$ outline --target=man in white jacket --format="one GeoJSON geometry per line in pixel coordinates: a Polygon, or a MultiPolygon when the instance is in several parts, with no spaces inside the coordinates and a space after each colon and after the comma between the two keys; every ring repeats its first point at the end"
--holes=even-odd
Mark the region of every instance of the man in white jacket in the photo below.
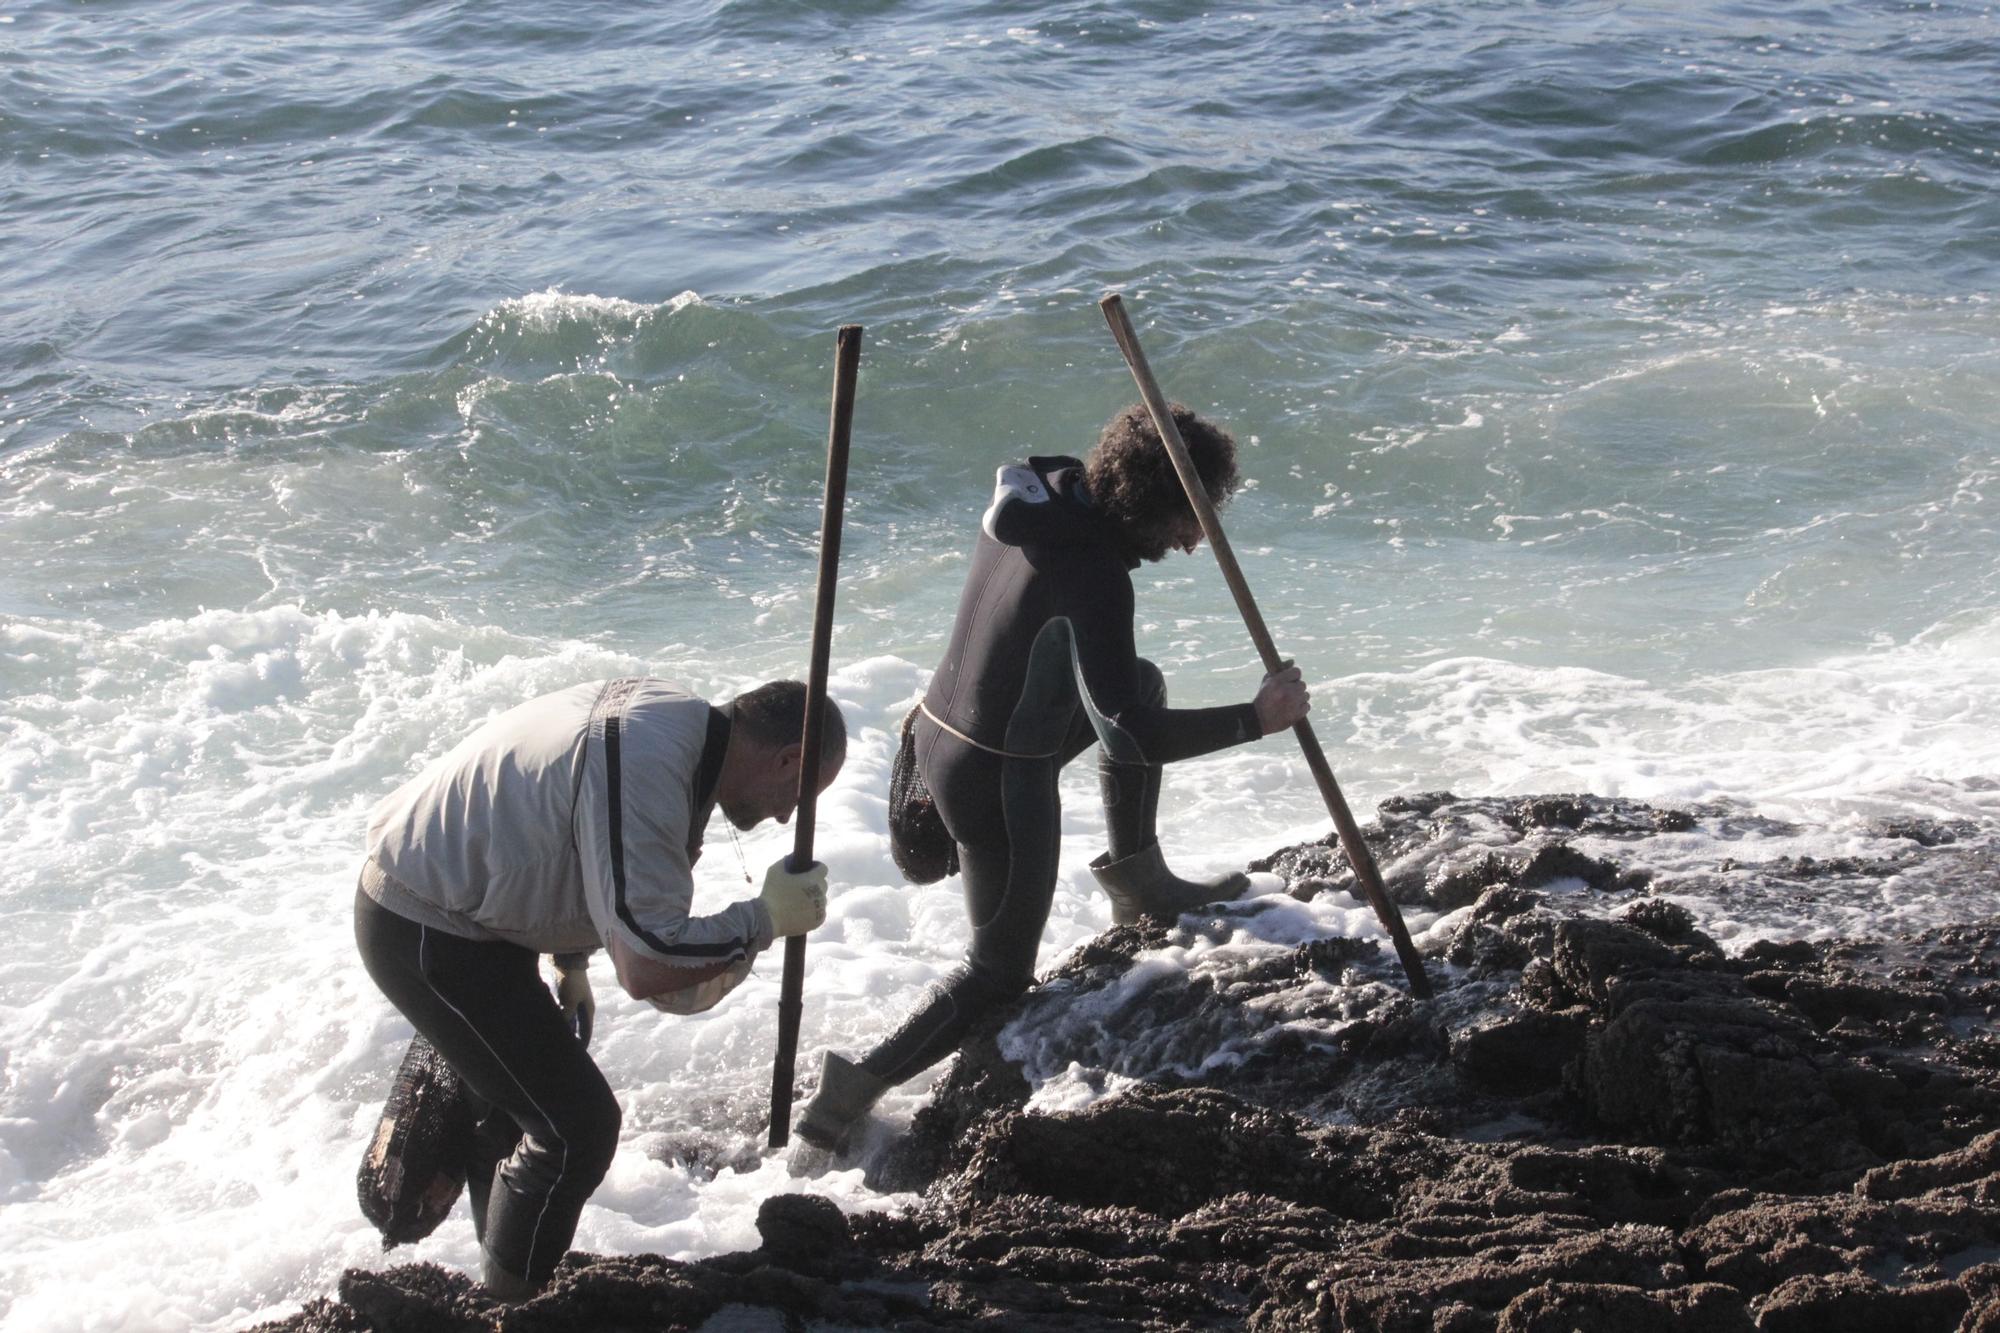
{"type": "MultiPolygon", "coordinates": [[[[572,1239],[582,1206],[607,1171],[617,1144],[620,1107],[586,1049],[593,1010],[585,968],[589,952],[603,946],[626,993],[675,1014],[705,1010],[738,984],[773,938],[806,933],[824,920],[826,867],[789,872],[781,859],[767,870],[762,893],[707,916],[692,916],[692,869],[712,809],[743,830],[767,818],[787,822],[797,802],[807,688],[797,681],[769,682],[719,708],[659,680],[628,678],[580,685],[527,702],[488,722],[373,809],[355,906],[357,943],[370,977],[463,1078],[483,1113],[468,1188],[487,1289],[501,1299],[520,1300],[544,1285],[572,1239]],[[555,955],[557,998],[540,979],[539,956],[555,955]]],[[[839,709],[824,699],[820,788],[833,781],[845,757],[846,731],[839,709]]]]}

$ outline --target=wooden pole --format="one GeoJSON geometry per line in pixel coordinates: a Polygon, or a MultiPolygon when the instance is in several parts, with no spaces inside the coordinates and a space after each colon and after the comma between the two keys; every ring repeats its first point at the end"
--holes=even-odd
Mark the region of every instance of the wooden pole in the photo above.
{"type": "MultiPolygon", "coordinates": [[[[1119,295],[1111,292],[1099,303],[1177,472],[1268,673],[1290,665],[1277,650],[1177,428],[1168,403],[1152,373],[1119,295]]],[[[1309,724],[1301,719],[1293,729],[1338,832],[1341,843],[1358,882],[1391,939],[1415,995],[1428,999],[1432,991],[1399,910],[1387,895],[1377,867],[1342,796],[1326,758],[1309,724]]]]}
{"type": "MultiPolygon", "coordinates": [[[[816,592],[793,848],[787,867],[798,873],[812,864],[824,721],[819,703],[826,689],[852,420],[862,336],[861,325],[842,325],[838,331],[816,592]]],[[[804,934],[786,938],[779,1007],[779,1030],[772,1086],[769,1146],[780,1149],[788,1143],[798,1036],[802,1020],[806,940],[804,934]]]]}

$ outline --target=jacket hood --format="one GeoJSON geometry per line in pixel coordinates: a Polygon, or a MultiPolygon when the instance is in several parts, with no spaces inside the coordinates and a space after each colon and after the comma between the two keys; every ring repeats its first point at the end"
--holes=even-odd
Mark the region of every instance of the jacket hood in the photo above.
{"type": "Polygon", "coordinates": [[[1047,543],[1106,542],[1105,519],[1090,503],[1080,460],[1066,456],[1030,457],[1026,462],[997,468],[994,495],[982,518],[982,530],[1000,544],[1019,547],[1047,543]]]}

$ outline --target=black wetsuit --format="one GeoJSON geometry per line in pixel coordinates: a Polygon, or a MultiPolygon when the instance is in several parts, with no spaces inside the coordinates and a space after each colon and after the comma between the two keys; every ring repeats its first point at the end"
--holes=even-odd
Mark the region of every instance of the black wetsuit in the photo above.
{"type": "Polygon", "coordinates": [[[1161,673],[1134,651],[1132,567],[1113,524],[1089,504],[1079,461],[1055,456],[1004,469],[976,545],[947,654],[932,679],[915,725],[919,767],[958,848],[973,936],[967,958],[903,1026],[862,1061],[864,1068],[888,1084],[907,1080],[955,1049],[973,1024],[1029,987],[1057,876],[1060,822],[1058,775],[1065,764],[1097,741],[1113,861],[1152,844],[1161,765],[1257,738],[1261,733],[1252,705],[1169,710],[1161,673]]]}
{"type": "Polygon", "coordinates": [[[768,915],[751,900],[707,917],[690,917],[693,866],[713,807],[732,726],[727,714],[663,682],[631,678],[581,685],[531,701],[492,720],[376,807],[355,907],[356,940],[364,966],[381,991],[461,1076],[480,1119],[465,1159],[472,1218],[484,1251],[503,1271],[536,1285],[546,1282],[570,1245],[583,1207],[610,1167],[619,1141],[620,1108],[603,1074],[577,1038],[539,972],[539,955],[587,949],[618,932],[633,951],[663,962],[743,961],[769,943],[768,915]]]}

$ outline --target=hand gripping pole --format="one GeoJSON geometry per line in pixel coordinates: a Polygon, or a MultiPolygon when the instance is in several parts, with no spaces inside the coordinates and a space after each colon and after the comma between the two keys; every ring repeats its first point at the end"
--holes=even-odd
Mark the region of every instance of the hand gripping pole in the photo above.
{"type": "MultiPolygon", "coordinates": [[[[852,418],[862,337],[861,325],[843,325],[838,331],[816,593],[793,849],[787,867],[800,872],[812,863],[824,722],[819,704],[826,689],[852,418]]],[[[806,940],[802,934],[786,938],[779,1007],[779,1030],[772,1085],[769,1146],[780,1149],[788,1143],[798,1036],[802,1019],[806,940]]]]}
{"type": "MultiPolygon", "coordinates": [[[[1119,295],[1111,292],[1099,303],[1178,475],[1268,673],[1290,664],[1280,657],[1176,425],[1168,403],[1152,373],[1119,295]]],[[[1398,908],[1388,896],[1375,863],[1344,800],[1324,754],[1308,722],[1300,720],[1293,729],[1334,823],[1344,852],[1365,895],[1392,942],[1417,998],[1431,998],[1431,987],[1398,908]]]]}

